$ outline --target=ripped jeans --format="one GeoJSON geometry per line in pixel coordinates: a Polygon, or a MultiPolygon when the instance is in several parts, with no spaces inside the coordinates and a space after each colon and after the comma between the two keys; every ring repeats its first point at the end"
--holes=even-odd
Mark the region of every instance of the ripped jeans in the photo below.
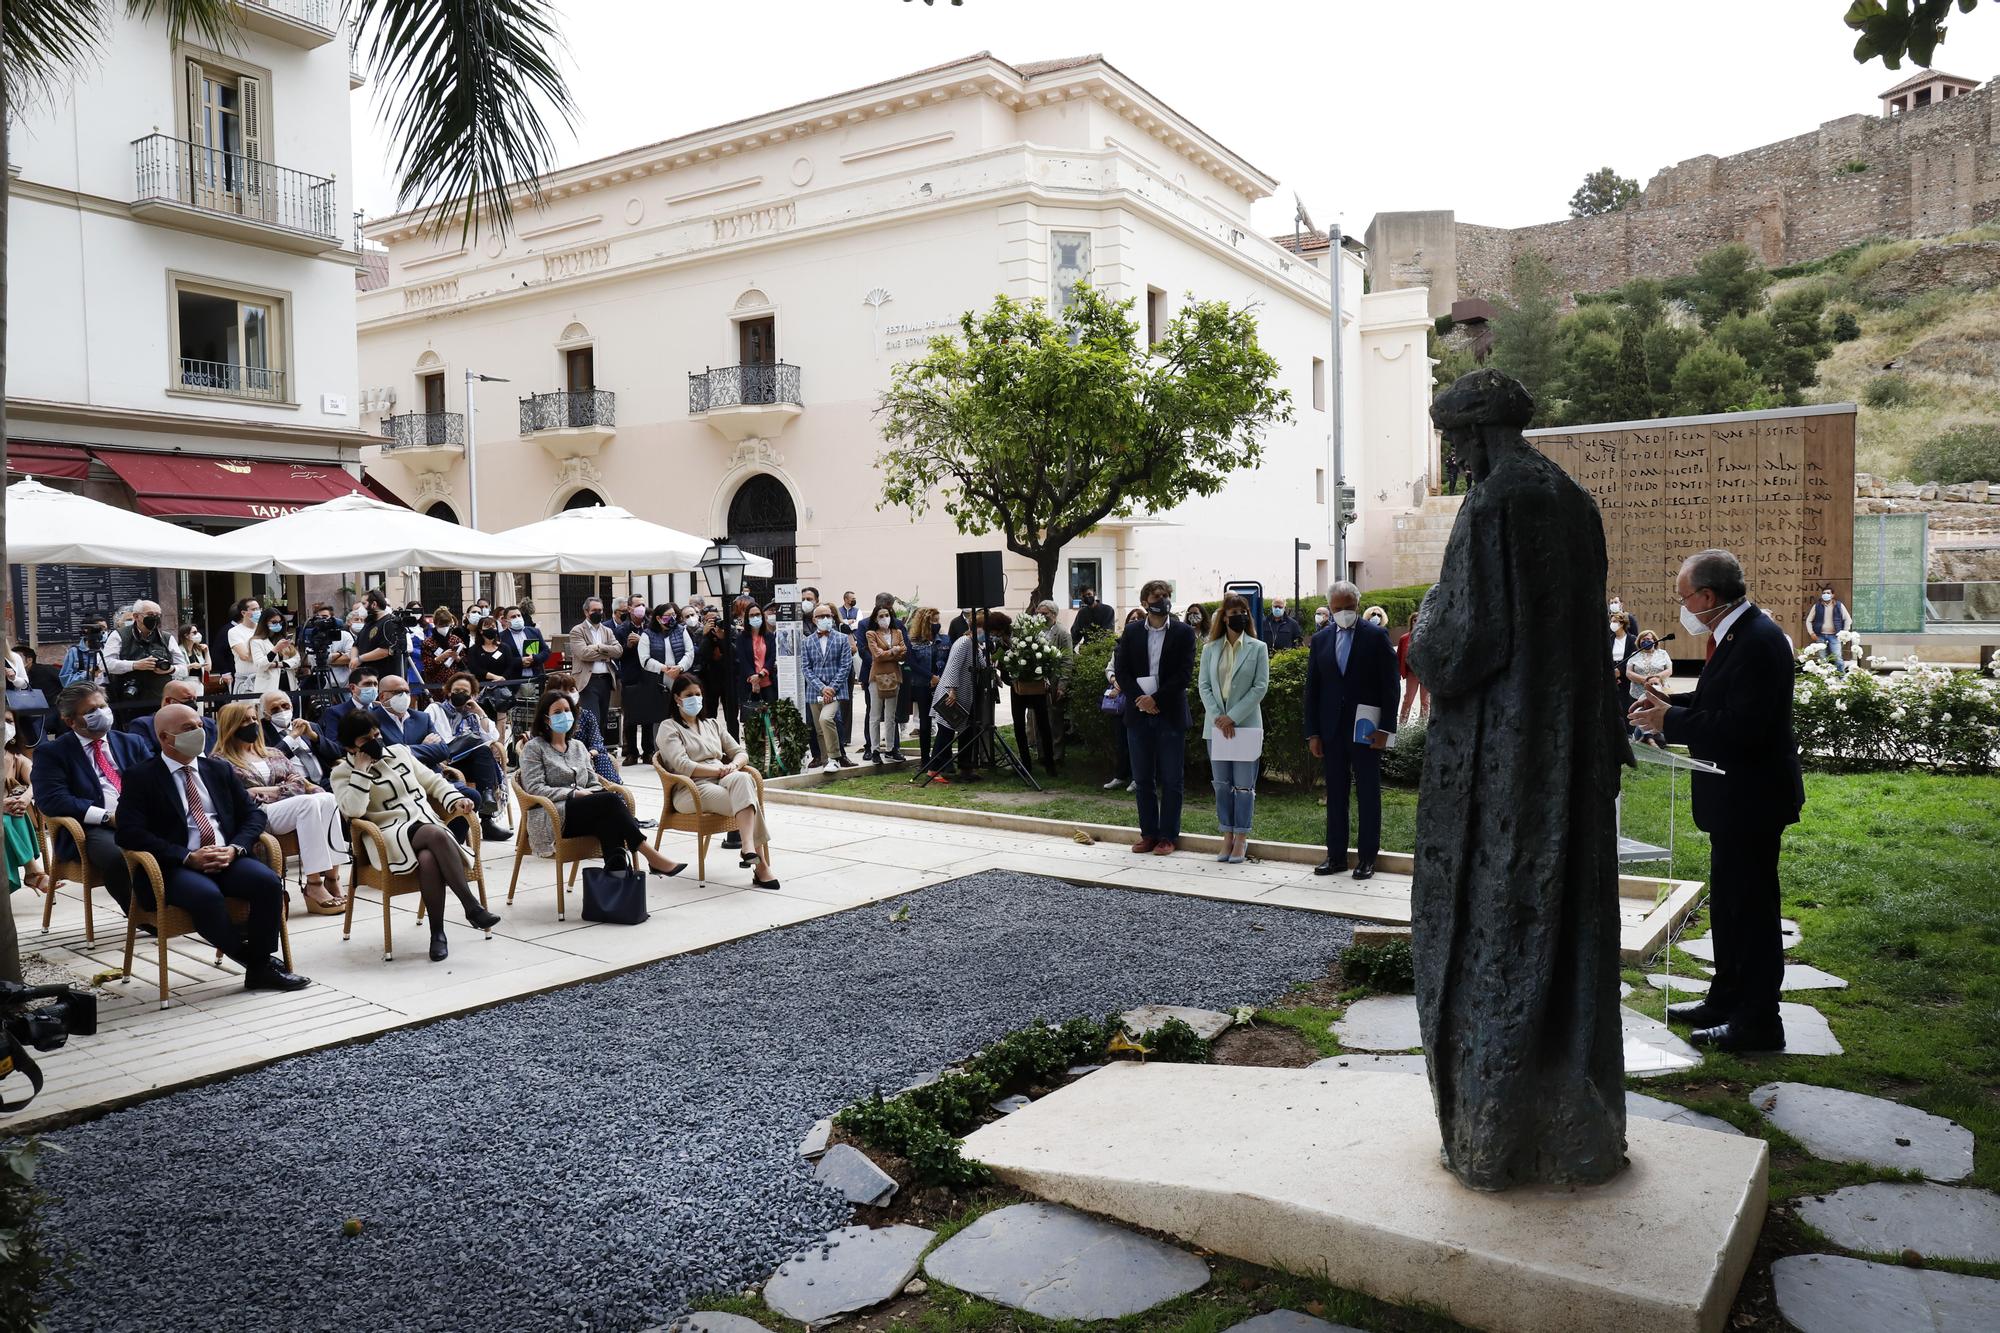
{"type": "Polygon", "coordinates": [[[1210,766],[1216,801],[1216,813],[1219,829],[1224,835],[1234,833],[1248,835],[1251,830],[1258,765],[1258,760],[1215,760],[1211,757],[1210,766]]]}

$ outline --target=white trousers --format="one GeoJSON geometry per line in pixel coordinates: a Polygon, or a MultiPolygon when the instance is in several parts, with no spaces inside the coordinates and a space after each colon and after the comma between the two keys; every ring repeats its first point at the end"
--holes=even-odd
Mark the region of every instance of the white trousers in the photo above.
{"type": "Polygon", "coordinates": [[[330,791],[290,796],[263,807],[269,831],[274,834],[297,833],[302,871],[308,876],[348,865],[351,857],[346,837],[346,821],[341,818],[336,798],[330,791]]]}

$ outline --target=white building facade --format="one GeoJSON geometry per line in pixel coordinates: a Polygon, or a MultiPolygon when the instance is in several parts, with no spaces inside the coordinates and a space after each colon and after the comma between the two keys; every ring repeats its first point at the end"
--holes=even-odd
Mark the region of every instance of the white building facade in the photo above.
{"type": "MultiPolygon", "coordinates": [[[[255,521],[362,486],[354,333],[355,237],[345,181],[350,155],[348,96],[356,85],[334,0],[268,0],[239,6],[240,40],[225,52],[171,39],[161,19],[114,18],[95,60],[45,103],[17,108],[10,134],[7,385],[8,470],[167,519],[217,529],[255,521]]],[[[42,570],[38,638],[62,640],[71,620],[147,589],[177,619],[184,613],[213,628],[250,579],[166,571],[42,570]]],[[[16,633],[26,633],[24,599],[16,596],[16,633]]]]}
{"type": "MultiPolygon", "coordinates": [[[[409,216],[374,221],[367,235],[388,245],[387,284],[358,298],[362,406],[384,437],[367,468],[411,505],[465,522],[474,518],[466,458],[466,371],[511,381],[476,386],[477,526],[496,531],[600,501],[701,536],[725,535],[775,560],[779,581],[955,605],[954,553],[1002,548],[1000,534],[961,535],[937,506],[920,518],[880,502],[878,401],[894,367],[999,295],[1054,300],[1080,277],[1134,306],[1143,337],[1192,298],[1256,305],[1260,344],[1280,361],[1297,419],[1268,433],[1263,461],[1215,496],[1098,529],[1065,549],[1056,597],[1090,586],[1122,608],[1149,577],[1175,581],[1179,602],[1215,597],[1226,580],[1260,579],[1270,592],[1317,591],[1332,575],[1330,276],[1253,232],[1248,212],[1277,183],[1099,57],[1016,67],[984,55],[555,172],[543,180],[544,206],[521,205],[514,236],[436,237],[409,216]]],[[[1404,293],[1364,297],[1360,258],[1347,253],[1344,281],[1344,419],[1353,481],[1400,496],[1421,480],[1428,451],[1426,316],[1404,293]]],[[[574,621],[582,588],[537,575],[533,592],[543,626],[574,621]]],[[[1029,561],[1007,556],[1008,605],[1024,603],[1035,581],[1029,561]]],[[[425,592],[452,601],[449,583],[425,592]]]]}

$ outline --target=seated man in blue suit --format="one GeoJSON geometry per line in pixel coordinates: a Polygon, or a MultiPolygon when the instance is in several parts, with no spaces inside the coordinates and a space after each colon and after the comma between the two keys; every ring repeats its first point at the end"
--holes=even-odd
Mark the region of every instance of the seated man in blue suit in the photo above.
{"type": "Polygon", "coordinates": [[[439,736],[428,713],[414,708],[409,685],[401,676],[390,675],[380,678],[380,695],[371,709],[378,720],[385,744],[407,746],[419,761],[435,771],[448,765],[457,769],[471,786],[458,789],[479,804],[482,836],[490,841],[512,839],[513,831],[494,822],[504,781],[497,761],[484,743],[474,741],[454,742],[439,736]]]}
{"type": "MultiPolygon", "coordinates": [[[[35,806],[46,816],[75,819],[83,828],[86,840],[80,856],[94,868],[121,910],[127,909],[130,897],[129,876],[113,830],[126,776],[152,756],[150,747],[130,734],[112,730],[112,714],[102,687],[81,683],[64,688],[57,697],[55,713],[62,731],[52,731],[34,751],[31,778],[35,806]]],[[[54,855],[58,860],[79,859],[79,850],[65,831],[55,830],[54,855]]]]}
{"type": "Polygon", "coordinates": [[[1358,617],[1359,590],[1345,580],[1330,585],[1327,601],[1333,622],[1312,637],[1304,692],[1305,730],[1311,754],[1323,760],[1327,794],[1326,857],[1314,874],[1331,876],[1347,866],[1350,777],[1355,790],[1360,824],[1353,878],[1364,881],[1374,874],[1381,828],[1380,753],[1396,728],[1400,683],[1395,651],[1385,630],[1358,617]],[[1377,730],[1365,745],[1354,743],[1356,707],[1367,705],[1378,709],[1377,730]]]}
{"type": "MultiPolygon", "coordinates": [[[[198,683],[185,679],[168,680],[163,690],[161,704],[176,703],[193,708],[199,713],[198,702],[202,696],[198,683]]],[[[148,755],[158,753],[153,713],[149,712],[133,718],[125,724],[124,730],[141,741],[148,755]]],[[[210,751],[215,747],[217,738],[214,719],[202,715],[201,722],[210,751]]]]}
{"type": "Polygon", "coordinates": [[[318,734],[314,748],[323,768],[327,772],[346,758],[336,741],[341,719],[353,710],[371,708],[379,696],[379,677],[373,669],[357,668],[349,675],[347,698],[324,708],[314,723],[318,734]]]}
{"type": "MultiPolygon", "coordinates": [[[[168,904],[186,910],[202,937],[244,968],[244,990],[296,991],[311,983],[288,970],[278,955],[280,920],[284,911],[283,882],[256,853],[267,823],[263,809],[253,800],[231,764],[204,756],[206,741],[196,711],[182,704],[165,704],[155,714],[156,738],[162,752],[134,768],[126,779],[116,842],[126,851],[150,853],[159,863],[168,904]],[[226,907],[228,897],[249,903],[248,919],[240,930],[226,907]]],[[[152,889],[142,878],[132,888],[149,907],[152,889]]]]}

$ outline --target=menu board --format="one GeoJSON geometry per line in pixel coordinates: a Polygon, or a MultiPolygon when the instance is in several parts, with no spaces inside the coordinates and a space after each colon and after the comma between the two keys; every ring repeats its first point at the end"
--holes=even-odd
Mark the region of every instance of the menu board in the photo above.
{"type": "MultiPolygon", "coordinates": [[[[84,620],[95,615],[109,621],[117,610],[131,606],[135,601],[156,599],[158,570],[148,569],[70,565],[36,565],[36,638],[39,642],[70,643],[78,640],[84,620]]],[[[17,564],[9,567],[15,622],[11,629],[16,642],[27,642],[28,603],[25,579],[26,567],[17,564]]]]}
{"type": "MultiPolygon", "coordinates": [[[[1852,606],[1855,407],[1832,405],[1526,432],[1526,438],[1594,497],[1603,519],[1609,568],[1608,593],[1618,596],[1643,627],[1666,633],[1677,629],[1676,574],[1686,556],[1710,547],[1728,549],[1743,563],[1750,596],[1798,639],[1806,603],[1828,582],[1852,606]]],[[[1703,657],[1701,641],[1683,633],[1664,645],[1675,658],[1697,660],[1703,657]]]]}

